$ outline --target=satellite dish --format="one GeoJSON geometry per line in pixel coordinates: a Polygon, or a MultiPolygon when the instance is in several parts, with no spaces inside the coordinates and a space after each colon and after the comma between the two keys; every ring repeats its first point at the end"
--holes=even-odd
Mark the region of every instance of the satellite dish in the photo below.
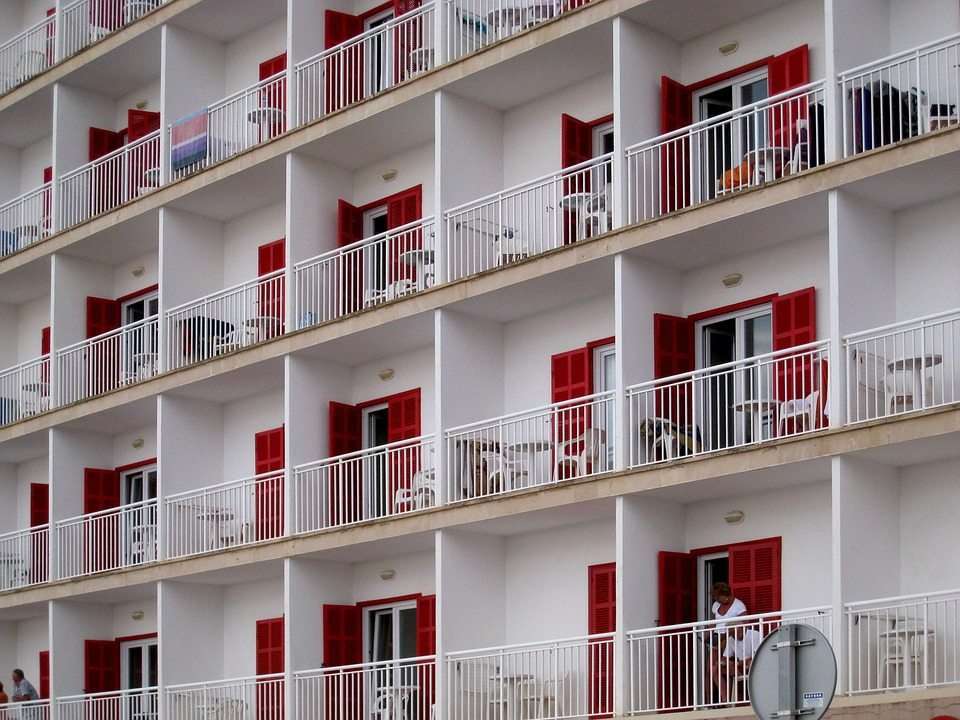
{"type": "Polygon", "coordinates": [[[806,720],[820,720],[833,701],[837,680],[837,666],[835,654],[827,638],[817,629],[805,624],[787,624],[770,633],[761,644],[750,667],[748,686],[751,705],[757,717],[763,720],[802,718],[806,720]]]}

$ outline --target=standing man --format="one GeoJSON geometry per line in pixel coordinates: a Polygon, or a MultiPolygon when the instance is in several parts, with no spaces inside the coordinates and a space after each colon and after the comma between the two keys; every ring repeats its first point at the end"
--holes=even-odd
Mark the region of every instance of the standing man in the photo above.
{"type": "Polygon", "coordinates": [[[18,668],[12,671],[13,689],[13,702],[22,702],[35,701],[39,699],[39,695],[34,687],[29,681],[25,679],[23,671],[18,668]]]}

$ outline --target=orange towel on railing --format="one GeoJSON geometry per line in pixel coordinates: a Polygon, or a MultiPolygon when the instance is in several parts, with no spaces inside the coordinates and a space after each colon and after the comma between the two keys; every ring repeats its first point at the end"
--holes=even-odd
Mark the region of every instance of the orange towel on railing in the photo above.
{"type": "Polygon", "coordinates": [[[753,169],[750,158],[743,160],[740,164],[726,171],[723,175],[720,182],[720,186],[722,190],[733,190],[749,184],[753,169]]]}

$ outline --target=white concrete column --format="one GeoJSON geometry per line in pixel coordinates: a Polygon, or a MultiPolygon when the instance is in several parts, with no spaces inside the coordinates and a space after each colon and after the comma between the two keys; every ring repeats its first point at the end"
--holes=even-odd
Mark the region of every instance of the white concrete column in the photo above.
{"type": "MultiPolygon", "coordinates": [[[[60,203],[59,180],[62,169],[62,163],[59,159],[61,142],[59,138],[63,123],[60,110],[61,100],[61,83],[55,83],[53,88],[51,160],[52,174],[50,208],[51,216],[50,220],[51,234],[55,234],[60,230],[61,220],[60,203]]],[[[61,27],[59,10],[60,0],[57,1],[58,12],[58,28],[61,27]]],[[[58,31],[57,45],[59,50],[61,33],[58,31]]]]}
{"type": "Polygon", "coordinates": [[[56,0],[55,5],[55,61],[59,62],[65,59],[64,54],[64,39],[65,37],[63,21],[64,18],[63,11],[65,5],[69,4],[69,0],[56,0]]]}
{"type": "Polygon", "coordinates": [[[824,48],[825,52],[824,65],[824,118],[826,135],[824,145],[826,163],[837,160],[841,151],[840,142],[841,125],[840,104],[840,95],[836,81],[838,70],[837,64],[836,21],[835,11],[836,5],[836,0],[824,0],[824,48]]]}
{"type": "Polygon", "coordinates": [[[170,157],[170,139],[168,128],[172,118],[169,112],[168,95],[171,89],[169,77],[169,25],[165,24],[161,27],[161,80],[160,113],[161,117],[160,126],[160,187],[169,183],[171,178],[170,157]]]}
{"type": "Polygon", "coordinates": [[[845,603],[897,595],[900,591],[900,482],[897,468],[852,456],[840,456],[832,459],[832,535],[833,555],[831,572],[832,582],[833,643],[838,659],[839,685],[841,691],[848,688],[848,623],[854,621],[843,614],[845,603]]]}

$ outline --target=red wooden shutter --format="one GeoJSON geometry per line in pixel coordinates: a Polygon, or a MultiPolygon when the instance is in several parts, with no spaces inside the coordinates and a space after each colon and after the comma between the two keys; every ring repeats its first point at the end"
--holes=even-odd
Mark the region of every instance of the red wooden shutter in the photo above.
{"type": "MultiPolygon", "coordinates": [[[[695,370],[695,355],[694,322],[688,318],[654,313],[654,378],[662,378],[695,370]]],[[[692,424],[692,411],[688,384],[673,385],[657,390],[655,408],[658,416],[665,417],[681,426],[688,426],[692,424]]]]}
{"type": "MultiPolygon", "coordinates": [[[[418,185],[384,199],[387,207],[387,224],[389,229],[395,229],[420,219],[422,215],[422,185],[418,185]]],[[[389,256],[392,267],[392,278],[404,278],[413,282],[417,281],[415,269],[404,263],[401,257],[404,252],[422,247],[422,231],[416,227],[391,238],[389,242],[389,256]]]]}
{"type": "Polygon", "coordinates": [[[120,303],[114,300],[95,297],[86,297],[86,338],[92,338],[120,327],[121,323],[121,312],[120,303]]]}
{"type": "Polygon", "coordinates": [[[660,551],[658,555],[658,625],[665,626],[695,621],[696,573],[694,557],[687,553],[660,551]]]}
{"type": "Polygon", "coordinates": [[[135,109],[128,109],[128,142],[132,142],[143,137],[160,128],[161,117],[159,112],[148,111],[135,109]]]}
{"type": "MultiPolygon", "coordinates": [[[[588,634],[612,633],[616,628],[616,562],[588,566],[588,634]]],[[[591,642],[588,652],[588,675],[590,679],[589,702],[590,718],[609,717],[612,711],[613,687],[613,644],[603,639],[591,642]]]]}
{"type": "Polygon", "coordinates": [[[362,239],[363,235],[363,214],[361,210],[342,199],[338,199],[337,218],[337,243],[339,248],[362,239]]]}
{"type": "MultiPolygon", "coordinates": [[[[592,390],[591,353],[587,347],[556,354],[551,357],[551,402],[556,403],[568,401],[591,394],[592,390]]],[[[582,447],[577,440],[591,424],[590,406],[576,403],[568,403],[557,413],[554,431],[555,436],[554,440],[557,450],[557,470],[558,480],[574,478],[579,471],[575,462],[558,462],[563,457],[575,457],[579,455],[582,447]]]]}
{"type": "Polygon", "coordinates": [[[123,135],[117,132],[100,128],[89,127],[89,161],[93,161],[123,146],[123,135]]]}
{"type": "Polygon", "coordinates": [[[287,69],[287,54],[285,52],[259,64],[259,80],[263,81],[287,69]]]}
{"type": "Polygon", "coordinates": [[[323,604],[323,635],[324,667],[335,667],[354,664],[362,662],[362,632],[361,609],[353,605],[339,605],[323,604]]]}
{"type": "Polygon", "coordinates": [[[593,157],[593,129],[591,125],[567,114],[561,114],[561,166],[565,168],[587,161],[593,157]]]}
{"type": "MultiPolygon", "coordinates": [[[[356,463],[347,463],[342,466],[331,469],[328,513],[332,525],[348,523],[363,519],[364,484],[361,469],[356,463]]],[[[362,414],[360,409],[355,406],[330,401],[328,421],[328,457],[343,455],[360,450],[362,445],[362,414]]]]}
{"type": "MultiPolygon", "coordinates": [[[[811,287],[774,298],[772,304],[773,350],[778,351],[816,341],[816,317],[815,288],[811,287]]],[[[778,400],[800,399],[808,396],[820,386],[819,379],[810,356],[799,358],[789,355],[781,355],[776,360],[776,390],[778,400]]],[[[823,401],[826,397],[820,397],[819,402],[823,401]]]]}
{"type": "MultiPolygon", "coordinates": [[[[260,339],[268,339],[279,335],[281,330],[285,304],[285,278],[281,276],[264,281],[258,288],[258,314],[264,318],[276,318],[278,322],[274,324],[265,325],[262,331],[266,337],[260,339]]],[[[281,270],[285,267],[285,237],[258,247],[258,276],[262,276],[281,270]]]]}
{"type": "Polygon", "coordinates": [[[49,650],[39,651],[39,693],[40,699],[49,699],[50,695],[50,654],[49,650]]]}
{"type": "Polygon", "coordinates": [[[283,474],[279,472],[285,468],[285,427],[280,427],[256,433],[255,438],[255,473],[259,475],[267,473],[276,473],[257,480],[255,496],[256,540],[262,540],[277,538],[283,536],[283,474]]]}
{"type": "Polygon", "coordinates": [[[387,399],[388,409],[388,443],[416,437],[421,434],[421,390],[419,388],[391,396],[387,399]]]}
{"type": "MultiPolygon", "coordinates": [[[[49,356],[51,352],[51,330],[50,326],[45,326],[41,332],[41,356],[46,358],[41,365],[41,383],[49,383],[49,375],[50,361],[49,356]]],[[[49,394],[45,390],[44,395],[49,394]]]]}
{"type": "Polygon", "coordinates": [[[729,573],[731,590],[746,606],[748,615],[781,611],[781,538],[777,537],[763,540],[729,545],[729,573]]]}
{"type": "MultiPolygon", "coordinates": [[[[768,64],[768,96],[774,96],[809,83],[809,54],[807,45],[803,45],[771,58],[768,64]]],[[[808,116],[809,99],[802,96],[795,100],[781,101],[771,110],[769,123],[774,145],[792,149],[797,120],[808,116]]]]}
{"type": "Polygon", "coordinates": [[[120,474],[116,470],[108,469],[85,468],[83,484],[83,514],[88,514],[119,507],[121,502],[120,483],[120,474]]]}
{"type": "Polygon", "coordinates": [[[328,49],[358,35],[363,32],[363,21],[361,17],[333,10],[327,9],[324,14],[324,33],[325,49],[328,49]]]}
{"type": "MultiPolygon", "coordinates": [[[[363,308],[364,288],[363,253],[355,252],[345,256],[341,265],[339,280],[341,285],[342,313],[354,312],[363,308]]],[[[363,239],[363,211],[342,199],[338,199],[337,212],[337,247],[343,247],[363,239]]]]}
{"type": "MultiPolygon", "coordinates": [[[[51,226],[52,216],[51,212],[52,206],[52,197],[50,187],[44,190],[42,197],[43,211],[42,223],[44,231],[51,231],[51,226]]],[[[52,166],[48,166],[43,169],[43,184],[52,183],[53,177],[53,170],[52,166]]]]}
{"type": "Polygon", "coordinates": [[[393,0],[394,16],[397,17],[403,14],[421,6],[423,0],[393,0]]]}
{"type": "MultiPolygon", "coordinates": [[[[280,115],[272,113],[269,118],[264,117],[258,127],[260,141],[268,140],[281,134],[285,130],[286,92],[286,79],[284,76],[279,82],[273,81],[268,86],[261,89],[259,99],[259,107],[283,111],[280,115]]],[[[259,80],[264,81],[286,70],[287,66],[287,54],[286,52],[259,63],[259,80]]]]}
{"type": "MultiPolygon", "coordinates": [[[[662,147],[660,155],[660,208],[662,213],[668,213],[686,207],[690,200],[688,177],[689,173],[690,151],[688,138],[675,139],[662,147]]],[[[666,76],[661,76],[660,124],[662,133],[670,132],[690,125],[693,121],[692,93],[689,88],[666,76]]]]}
{"type": "MultiPolygon", "coordinates": [[[[47,66],[51,66],[56,62],[55,54],[56,44],[55,40],[56,36],[56,19],[46,27],[46,60],[47,66]]],[[[51,7],[46,12],[46,17],[52,17],[56,15],[56,7],[51,7]]]]}
{"type": "Polygon", "coordinates": [[[30,526],[35,527],[46,525],[49,520],[49,485],[45,483],[30,483],[30,526]]]}
{"type": "Polygon", "coordinates": [[[416,619],[417,627],[416,650],[417,656],[426,656],[435,654],[436,650],[436,595],[426,595],[417,598],[416,619]]]}
{"type": "Polygon", "coordinates": [[[256,621],[256,675],[266,675],[284,672],[284,617],[275,618],[256,621]]]}
{"type": "Polygon", "coordinates": [[[584,396],[591,394],[590,351],[585,347],[574,350],[553,355],[551,359],[551,390],[552,402],[560,402],[584,396]]]}
{"type": "Polygon", "coordinates": [[[84,640],[84,693],[110,692],[120,690],[120,645],[117,641],[84,640]]]}

